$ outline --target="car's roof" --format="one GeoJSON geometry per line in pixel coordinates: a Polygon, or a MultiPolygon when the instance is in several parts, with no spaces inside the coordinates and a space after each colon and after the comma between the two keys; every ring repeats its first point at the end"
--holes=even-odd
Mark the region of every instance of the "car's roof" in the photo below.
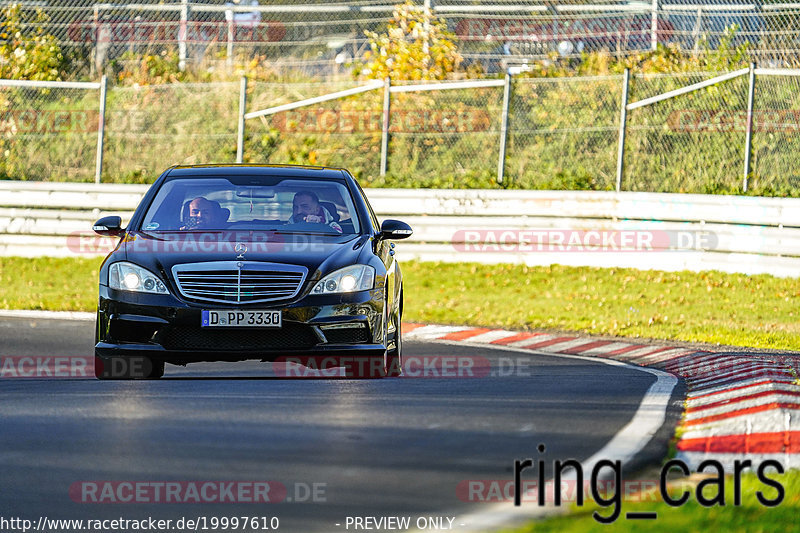
{"type": "Polygon", "coordinates": [[[203,165],[182,165],[171,168],[168,173],[168,177],[193,176],[191,177],[235,175],[276,176],[282,176],[298,178],[334,178],[341,179],[346,175],[344,170],[338,168],[296,165],[243,164],[242,164],[207,164],[203,165]]]}

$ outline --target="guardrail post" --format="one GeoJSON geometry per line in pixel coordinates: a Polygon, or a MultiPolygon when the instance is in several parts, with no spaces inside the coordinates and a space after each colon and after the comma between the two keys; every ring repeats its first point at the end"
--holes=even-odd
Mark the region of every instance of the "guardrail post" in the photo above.
{"type": "Polygon", "coordinates": [[[180,21],[178,40],[179,40],[179,70],[184,71],[186,67],[187,51],[188,24],[189,12],[189,7],[188,0],[181,0],[180,21]]]}
{"type": "Polygon", "coordinates": [[[388,158],[388,150],[389,134],[391,99],[390,93],[391,85],[391,81],[389,77],[385,78],[383,105],[382,126],[381,152],[380,171],[380,176],[383,177],[387,174],[388,158]]]}
{"type": "Polygon", "coordinates": [[[95,183],[100,183],[103,163],[104,140],[105,120],[106,99],[107,85],[107,76],[103,74],[100,84],[100,101],[99,110],[98,133],[96,161],[95,178],[95,183]]]}
{"type": "Polygon", "coordinates": [[[745,142],[744,167],[743,186],[743,191],[747,193],[749,176],[751,171],[752,145],[753,108],[754,106],[755,74],[755,62],[750,62],[749,82],[747,112],[746,137],[745,142]]]}
{"type": "Polygon", "coordinates": [[[497,183],[502,184],[504,180],[504,171],[506,155],[507,135],[509,115],[509,110],[511,91],[511,75],[507,68],[505,76],[503,103],[501,118],[500,142],[497,177],[497,183]]]}
{"type": "Polygon", "coordinates": [[[247,81],[247,76],[242,76],[240,84],[239,106],[238,119],[237,144],[236,163],[242,163],[243,159],[245,124],[246,101],[247,81]]]}
{"type": "Polygon", "coordinates": [[[618,151],[616,175],[616,191],[619,192],[621,191],[622,178],[624,170],[624,157],[626,137],[627,121],[627,110],[629,90],[630,69],[626,68],[623,75],[622,98],[621,96],[620,117],[618,151]]]}

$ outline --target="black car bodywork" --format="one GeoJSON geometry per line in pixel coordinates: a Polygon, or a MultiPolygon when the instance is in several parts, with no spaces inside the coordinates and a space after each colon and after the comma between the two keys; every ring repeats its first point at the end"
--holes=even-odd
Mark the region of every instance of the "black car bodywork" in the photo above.
{"type": "Polygon", "coordinates": [[[387,220],[380,226],[359,184],[346,170],[314,167],[258,165],[202,165],[172,167],[163,173],[144,196],[126,228],[122,230],[120,217],[107,217],[95,223],[94,230],[100,235],[120,237],[118,246],[104,261],[100,270],[95,352],[97,377],[161,377],[165,362],[182,365],[196,361],[279,360],[286,356],[355,356],[380,361],[381,375],[399,375],[402,367],[401,325],[403,306],[402,276],[391,241],[411,235],[411,227],[399,221],[387,220]],[[226,231],[153,231],[150,223],[144,230],[143,219],[163,186],[176,180],[201,180],[205,179],[230,180],[232,186],[258,187],[263,183],[310,180],[336,183],[350,193],[354,211],[351,226],[341,235],[316,235],[312,232],[263,231],[243,223],[226,231]],[[203,310],[279,310],[283,321],[280,328],[262,327],[210,328],[201,326],[203,310]],[[315,285],[326,276],[350,265],[367,265],[374,268],[374,283],[371,289],[331,294],[314,294],[315,285]],[[109,283],[110,267],[116,263],[137,265],[156,275],[161,294],[115,289],[109,283]],[[191,291],[215,276],[232,281],[236,297],[210,296],[211,291],[191,291]],[[244,279],[259,279],[263,291],[250,294],[270,294],[272,298],[244,297],[244,279]],[[277,279],[289,287],[285,292],[276,292],[267,285],[277,279]],[[138,365],[126,364],[136,359],[138,365]]]}

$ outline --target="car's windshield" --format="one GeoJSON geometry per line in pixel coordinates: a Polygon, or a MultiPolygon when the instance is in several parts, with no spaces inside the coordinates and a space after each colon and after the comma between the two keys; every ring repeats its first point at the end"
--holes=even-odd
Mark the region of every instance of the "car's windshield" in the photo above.
{"type": "Polygon", "coordinates": [[[340,235],[360,233],[360,226],[351,195],[342,182],[331,180],[296,179],[275,177],[238,177],[232,178],[179,178],[166,181],[161,187],[144,217],[140,228],[145,231],[177,231],[181,232],[235,230],[253,230],[340,235]]]}

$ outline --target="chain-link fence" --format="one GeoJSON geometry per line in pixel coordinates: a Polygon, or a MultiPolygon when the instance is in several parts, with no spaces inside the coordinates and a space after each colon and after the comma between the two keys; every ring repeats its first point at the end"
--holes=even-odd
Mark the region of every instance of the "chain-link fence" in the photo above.
{"type": "Polygon", "coordinates": [[[77,83],[20,82],[13,80],[0,80],[0,179],[52,180],[67,181],[85,181],[94,178],[97,168],[98,136],[101,108],[101,83],[77,83]]]}
{"type": "MultiPolygon", "coordinates": [[[[184,64],[221,60],[239,54],[268,58],[276,68],[307,69],[309,74],[339,74],[350,61],[360,58],[369,47],[364,31],[381,31],[391,17],[396,0],[358,0],[334,3],[323,0],[203,0],[141,0],[135,3],[104,3],[88,0],[44,3],[37,0],[21,1],[24,10],[44,9],[50,20],[45,31],[56,36],[62,46],[80,51],[79,57],[91,58],[92,68],[102,67],[110,60],[119,58],[126,52],[152,52],[170,48],[178,50],[184,64]]],[[[500,70],[505,63],[526,57],[539,59],[553,52],[574,57],[585,51],[604,49],[622,55],[654,48],[658,44],[672,44],[687,52],[719,47],[727,28],[734,25],[738,28],[733,44],[748,43],[753,58],[766,65],[779,66],[796,63],[800,49],[800,3],[757,0],[745,3],[726,0],[606,0],[602,2],[579,0],[553,2],[546,0],[493,0],[487,3],[468,0],[414,0],[415,5],[429,4],[434,15],[444,18],[459,43],[459,49],[467,63],[480,62],[489,73],[500,70]]]]}
{"type": "MultiPolygon", "coordinates": [[[[375,176],[379,173],[381,128],[382,99],[379,93],[372,91],[314,105],[285,111],[248,120],[244,142],[243,161],[255,163],[282,162],[288,163],[321,164],[348,168],[358,176],[375,176]]],[[[353,82],[336,82],[283,84],[269,83],[253,83],[248,86],[247,108],[257,110],[286,104],[348,89],[353,86],[353,82]]]]}
{"type": "Polygon", "coordinates": [[[104,161],[104,179],[113,181],[146,182],[166,166],[178,163],[191,164],[230,162],[235,155],[236,141],[236,121],[239,83],[185,83],[147,86],[117,87],[109,90],[107,95],[104,161]]]}
{"type": "MultiPolygon", "coordinates": [[[[742,184],[745,143],[748,85],[748,76],[741,76],[713,86],[632,110],[628,115],[624,174],[622,180],[624,190],[708,193],[737,190],[742,184]]],[[[713,74],[689,74],[685,75],[650,75],[633,77],[628,101],[639,101],[711,78],[713,74]]]]}
{"type": "Polygon", "coordinates": [[[565,78],[526,78],[385,84],[377,82],[354,88],[352,82],[290,83],[251,82],[242,107],[240,83],[175,84],[110,88],[106,94],[101,83],[27,82],[0,79],[0,178],[7,179],[76,181],[94,181],[102,162],[102,182],[150,182],[169,165],[235,162],[241,145],[243,162],[309,164],[348,167],[366,184],[436,187],[492,187],[497,185],[535,189],[581,189],[708,193],[738,193],[745,187],[763,194],[796,194],[800,179],[794,164],[800,120],[800,70],[754,68],[729,73],[655,74],[631,76],[625,98],[623,75],[565,78]],[[623,138],[622,166],[617,153],[623,138]],[[243,125],[241,141],[238,134],[240,119],[243,125]]]}
{"type": "Polygon", "coordinates": [[[800,169],[797,163],[797,155],[800,148],[800,76],[759,76],[756,81],[755,92],[757,104],[754,111],[753,124],[753,170],[752,181],[757,190],[778,191],[789,189],[800,190],[800,169]]]}
{"type": "Polygon", "coordinates": [[[721,193],[735,194],[750,190],[757,194],[798,196],[800,176],[794,163],[800,126],[800,70],[752,68],[726,74],[714,73],[656,75],[637,75],[631,79],[628,101],[630,110],[627,116],[623,173],[621,177],[621,189],[654,192],[721,193]]]}
{"type": "Polygon", "coordinates": [[[609,189],[614,188],[622,82],[622,76],[599,76],[595,77],[536,79],[518,79],[514,84],[509,108],[508,149],[506,172],[511,182],[526,188],[546,189],[578,188],[609,189]]]}
{"type": "Polygon", "coordinates": [[[412,90],[412,82],[396,84],[394,88],[403,91],[392,95],[390,113],[387,173],[394,176],[413,176],[427,186],[441,186],[448,183],[490,183],[497,171],[499,152],[503,92],[501,87],[452,88],[463,84],[436,84],[432,83],[414,84],[418,87],[428,89],[433,85],[444,88],[436,90],[412,90]]]}

